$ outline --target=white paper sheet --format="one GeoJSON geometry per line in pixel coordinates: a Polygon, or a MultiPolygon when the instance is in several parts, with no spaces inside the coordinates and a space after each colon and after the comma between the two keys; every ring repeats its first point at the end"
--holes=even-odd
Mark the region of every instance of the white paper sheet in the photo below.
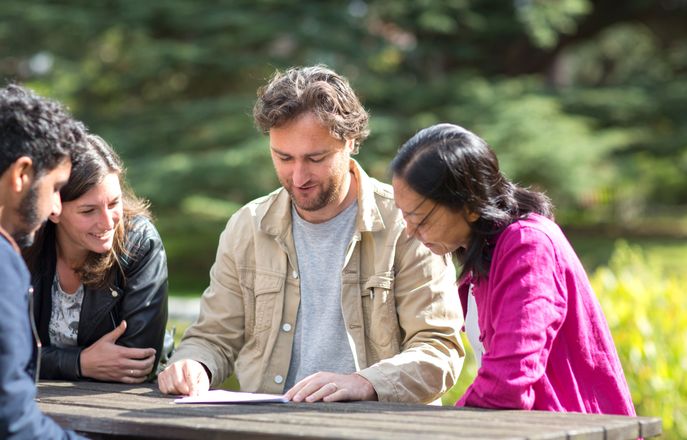
{"type": "Polygon", "coordinates": [[[275,394],[267,394],[240,392],[236,392],[224,390],[211,390],[196,396],[192,396],[175,399],[173,403],[182,404],[223,403],[285,403],[289,401],[284,396],[275,394]]]}

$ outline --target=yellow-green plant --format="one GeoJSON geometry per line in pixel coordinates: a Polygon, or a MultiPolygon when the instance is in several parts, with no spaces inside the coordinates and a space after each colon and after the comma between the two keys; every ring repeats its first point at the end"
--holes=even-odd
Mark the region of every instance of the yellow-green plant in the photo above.
{"type": "Polygon", "coordinates": [[[465,334],[461,333],[463,343],[466,353],[464,364],[457,381],[451,389],[442,396],[442,405],[454,405],[457,400],[461,397],[476,377],[477,371],[477,366],[473,351],[465,334]]]}
{"type": "Polygon", "coordinates": [[[638,414],[662,417],[665,438],[687,438],[687,340],[687,309],[684,292],[687,285],[687,273],[667,275],[656,260],[647,256],[637,247],[632,247],[621,241],[617,245],[608,267],[598,268],[590,278],[605,314],[617,348],[638,414]]]}

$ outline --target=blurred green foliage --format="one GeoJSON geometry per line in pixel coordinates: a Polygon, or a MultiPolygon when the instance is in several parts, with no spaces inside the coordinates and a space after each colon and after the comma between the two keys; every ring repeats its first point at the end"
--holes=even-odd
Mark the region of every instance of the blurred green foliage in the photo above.
{"type": "Polygon", "coordinates": [[[373,174],[385,178],[387,162],[401,143],[421,127],[440,121],[454,121],[478,132],[495,147],[510,178],[548,190],[559,207],[559,217],[566,222],[615,222],[643,219],[655,204],[681,205],[687,204],[687,73],[686,4],[681,1],[632,0],[617,8],[599,0],[515,0],[511,2],[450,0],[336,2],[253,0],[137,2],[132,0],[5,0],[0,7],[0,76],[21,81],[67,102],[88,125],[113,143],[126,159],[135,189],[152,200],[160,217],[185,211],[186,199],[200,195],[208,202],[242,204],[276,186],[264,140],[252,127],[251,109],[257,87],[278,68],[301,64],[326,63],[349,77],[372,113],[372,134],[360,157],[373,174]]]}
{"type": "MultiPolygon", "coordinates": [[[[128,167],[128,179],[138,194],[150,198],[169,257],[171,291],[199,295],[206,283],[220,231],[236,207],[277,187],[265,137],[254,130],[251,114],[256,89],[278,68],[323,62],[348,77],[371,113],[371,134],[358,158],[370,174],[387,181],[387,165],[397,148],[420,128],[443,121],[461,124],[484,137],[497,150],[504,172],[515,181],[547,191],[557,205],[557,219],[569,230],[614,238],[625,234],[682,238],[687,236],[687,7],[685,0],[632,0],[620,3],[600,0],[349,0],[341,3],[306,0],[168,0],[162,3],[125,0],[4,0],[0,4],[0,78],[19,81],[69,104],[75,114],[119,151],[128,167]]],[[[631,288],[604,286],[622,301],[637,301],[631,288]]],[[[637,322],[619,316],[614,334],[635,331],[637,322]]],[[[602,265],[611,251],[593,238],[588,254],[600,253],[602,265]]],[[[662,389],[646,388],[644,382],[636,384],[642,398],[662,397],[662,389]]],[[[659,313],[646,318],[654,326],[668,325],[659,313]]],[[[648,292],[656,292],[663,279],[654,273],[654,284],[645,286],[648,292]]],[[[660,332],[650,334],[658,345],[670,340],[660,332]]],[[[685,334],[685,321],[676,320],[675,334],[685,334]]],[[[674,403],[684,410],[684,387],[674,403]]],[[[662,407],[640,406],[641,412],[663,411],[662,407]]],[[[611,272],[619,277],[622,267],[611,266],[611,272]]],[[[665,291],[676,299],[678,286],[665,291]]],[[[685,255],[676,251],[673,266],[685,255]]],[[[684,371],[684,363],[669,366],[684,371]]],[[[603,303],[607,309],[624,305],[603,303]]]]}
{"type": "MultiPolygon", "coordinates": [[[[387,164],[400,144],[422,127],[441,121],[455,122],[473,130],[493,145],[509,178],[547,191],[555,202],[560,223],[580,226],[654,231],[656,209],[677,208],[681,216],[687,203],[687,27],[687,4],[679,0],[634,0],[617,7],[601,0],[472,0],[425,0],[417,1],[351,0],[344,2],[245,0],[139,2],[132,0],[4,0],[0,6],[0,77],[23,82],[70,105],[74,112],[121,153],[129,169],[128,179],[139,194],[150,198],[170,254],[171,289],[189,292],[205,278],[221,226],[235,208],[277,186],[265,139],[253,128],[251,112],[256,90],[277,68],[324,62],[348,77],[371,113],[371,136],[361,150],[360,159],[371,175],[387,180],[387,164]]],[[[670,222],[658,232],[671,235],[687,233],[683,223],[670,222]]]]}
{"type": "Polygon", "coordinates": [[[684,300],[684,287],[687,282],[687,274],[667,275],[658,262],[645,256],[639,248],[633,248],[621,242],[608,266],[596,271],[591,279],[604,310],[620,356],[637,411],[641,414],[661,416],[666,438],[687,438],[687,347],[685,343],[687,324],[687,307],[684,300]]]}

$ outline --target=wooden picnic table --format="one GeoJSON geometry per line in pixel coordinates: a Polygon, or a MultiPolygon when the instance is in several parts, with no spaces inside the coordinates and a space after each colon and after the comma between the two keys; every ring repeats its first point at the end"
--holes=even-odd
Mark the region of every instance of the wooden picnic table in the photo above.
{"type": "Polygon", "coordinates": [[[38,385],[39,407],[61,425],[95,439],[262,439],[384,439],[397,440],[412,439],[453,440],[466,438],[523,439],[630,439],[659,436],[662,431],[660,418],[652,417],[633,417],[507,410],[481,410],[423,405],[375,402],[238,404],[204,404],[182,405],[172,403],[175,398],[159,393],[156,384],[129,385],[91,382],[44,381],[38,385]]]}

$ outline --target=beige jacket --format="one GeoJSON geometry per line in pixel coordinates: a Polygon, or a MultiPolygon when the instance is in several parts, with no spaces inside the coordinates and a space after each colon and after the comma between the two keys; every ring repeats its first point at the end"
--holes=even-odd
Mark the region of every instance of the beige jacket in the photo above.
{"type": "MultiPolygon", "coordinates": [[[[353,159],[350,166],[359,181],[358,209],[356,231],[348,247],[342,274],[341,300],[345,322],[358,373],[370,381],[381,401],[430,402],[448,390],[455,382],[462,366],[464,350],[458,333],[464,321],[455,285],[455,270],[449,258],[433,255],[419,242],[406,236],[400,211],[395,207],[391,187],[367,176],[353,159]]],[[[203,294],[199,319],[187,331],[172,361],[189,358],[202,362],[211,372],[211,386],[216,387],[235,370],[243,391],[274,393],[282,393],[289,366],[300,294],[298,265],[291,227],[291,201],[287,192],[281,188],[244,206],[231,217],[220,239],[215,262],[210,271],[210,285],[203,294]]]]}

